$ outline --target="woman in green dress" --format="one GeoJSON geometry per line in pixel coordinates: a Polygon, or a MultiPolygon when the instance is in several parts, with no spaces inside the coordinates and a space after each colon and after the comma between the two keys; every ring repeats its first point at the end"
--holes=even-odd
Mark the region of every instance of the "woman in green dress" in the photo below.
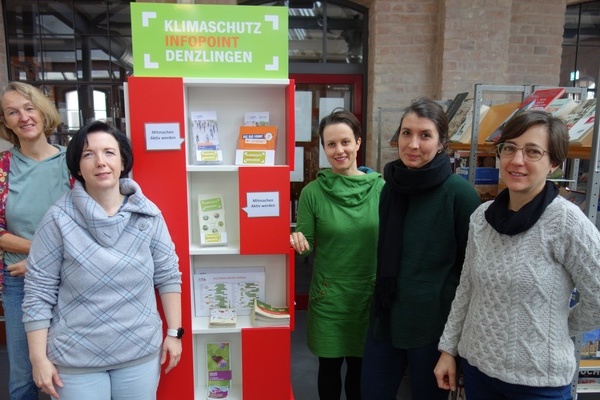
{"type": "Polygon", "coordinates": [[[368,323],[368,311],[374,288],[378,231],[378,213],[379,195],[384,182],[380,175],[365,167],[357,167],[357,154],[361,144],[359,121],[348,111],[336,109],[333,113],[321,120],[319,128],[320,139],[331,168],[318,172],[317,178],[302,190],[299,201],[296,231],[291,235],[290,244],[299,253],[305,255],[314,250],[314,264],[309,293],[308,317],[308,348],[319,358],[318,391],[321,400],[340,399],[342,388],[341,367],[346,361],[345,392],[347,400],[360,399],[360,380],[362,357],[368,323]]]}

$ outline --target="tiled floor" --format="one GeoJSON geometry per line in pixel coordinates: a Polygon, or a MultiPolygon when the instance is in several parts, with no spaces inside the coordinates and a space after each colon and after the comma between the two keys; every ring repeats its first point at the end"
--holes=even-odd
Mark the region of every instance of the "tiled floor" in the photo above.
{"type": "MultiPolygon", "coordinates": [[[[308,349],[306,343],[306,311],[296,311],[296,329],[292,334],[291,349],[292,366],[291,364],[292,380],[292,384],[295,400],[318,400],[317,383],[317,377],[318,359],[308,349]]],[[[408,385],[408,378],[404,379],[398,394],[397,400],[411,400],[410,389],[408,385]]],[[[339,400],[346,400],[345,394],[339,400]]]]}

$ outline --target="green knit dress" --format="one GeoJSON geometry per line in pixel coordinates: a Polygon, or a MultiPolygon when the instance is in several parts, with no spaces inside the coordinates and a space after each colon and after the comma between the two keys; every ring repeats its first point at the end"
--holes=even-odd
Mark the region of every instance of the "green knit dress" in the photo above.
{"type": "Polygon", "coordinates": [[[380,174],[372,172],[362,175],[346,176],[332,173],[329,169],[318,172],[316,180],[310,183],[302,190],[299,202],[296,231],[304,234],[314,252],[314,263],[309,295],[307,322],[308,347],[316,356],[329,358],[346,357],[362,357],[368,324],[369,308],[374,286],[377,259],[378,209],[380,192],[384,182],[380,174]]]}

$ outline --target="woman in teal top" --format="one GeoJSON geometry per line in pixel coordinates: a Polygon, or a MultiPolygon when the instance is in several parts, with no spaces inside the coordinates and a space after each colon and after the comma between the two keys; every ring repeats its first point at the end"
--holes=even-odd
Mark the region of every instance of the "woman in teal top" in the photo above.
{"type": "Polygon", "coordinates": [[[344,110],[335,110],[332,114],[322,119],[319,128],[320,139],[331,168],[319,172],[315,181],[310,183],[302,190],[299,201],[296,231],[291,235],[290,243],[298,253],[306,254],[314,250],[314,268],[309,292],[308,319],[308,347],[319,358],[318,391],[321,400],[339,399],[341,395],[341,367],[346,361],[345,391],[347,400],[360,399],[360,376],[362,357],[368,322],[368,310],[373,291],[376,265],[376,248],[378,232],[378,211],[379,196],[383,183],[381,175],[363,167],[357,167],[357,154],[361,143],[359,122],[353,114],[344,110]]]}
{"type": "Polygon", "coordinates": [[[419,99],[409,106],[401,118],[398,141],[398,159],[387,164],[384,169],[385,184],[381,193],[377,272],[373,316],[367,336],[363,363],[361,387],[364,399],[395,400],[405,371],[409,368],[412,398],[416,400],[447,400],[448,392],[438,388],[433,371],[439,357],[438,344],[457,288],[464,258],[470,216],[480,203],[480,198],[469,182],[451,171],[450,159],[445,150],[448,139],[448,120],[440,105],[430,99],[419,99]]]}
{"type": "Polygon", "coordinates": [[[22,321],[22,310],[24,278],[26,267],[25,261],[28,254],[32,238],[42,218],[53,203],[70,188],[70,175],[67,168],[65,148],[49,144],[47,139],[54,131],[60,122],[59,114],[49,99],[33,86],[20,82],[11,82],[4,87],[0,93],[1,120],[0,127],[0,136],[14,145],[10,150],[0,153],[0,248],[4,251],[0,269],[4,283],[2,301],[6,321],[7,347],[9,363],[9,391],[11,400],[38,400],[38,389],[33,381],[26,334],[22,321]]]}

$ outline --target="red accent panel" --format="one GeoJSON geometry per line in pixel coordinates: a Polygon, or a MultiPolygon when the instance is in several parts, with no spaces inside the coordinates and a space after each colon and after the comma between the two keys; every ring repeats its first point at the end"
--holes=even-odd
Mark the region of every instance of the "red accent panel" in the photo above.
{"type": "Polygon", "coordinates": [[[182,78],[158,78],[130,77],[128,81],[129,103],[129,128],[134,158],[133,177],[142,188],[144,194],[160,208],[166,221],[176,249],[182,274],[182,323],[187,332],[182,340],[183,354],[179,365],[168,374],[164,374],[164,364],[158,389],[158,399],[165,400],[176,398],[193,398],[194,389],[191,321],[190,268],[188,228],[188,218],[185,148],[183,143],[180,150],[158,151],[146,151],[145,136],[145,123],[179,123],[181,136],[185,135],[184,112],[184,91],[182,78]]]}
{"type": "Polygon", "coordinates": [[[288,290],[288,305],[290,312],[290,328],[292,331],[295,330],[295,272],[295,253],[294,249],[290,247],[289,252],[287,259],[288,270],[287,274],[288,290]]]}
{"type": "Polygon", "coordinates": [[[294,80],[290,80],[289,85],[286,90],[286,122],[287,144],[287,165],[291,167],[294,166],[295,140],[295,85],[294,80]]]}
{"type": "Polygon", "coordinates": [[[246,328],[241,330],[242,340],[242,374],[243,378],[242,393],[242,399],[247,400],[280,399],[292,399],[290,378],[291,372],[290,356],[291,352],[290,345],[290,330],[286,327],[276,327],[272,328],[246,328]],[[274,350],[269,353],[269,349],[274,350]]]}
{"type": "Polygon", "coordinates": [[[240,254],[288,254],[289,250],[290,204],[290,170],[288,166],[271,166],[267,167],[239,167],[239,179],[240,233],[240,254]],[[247,193],[254,192],[279,192],[279,217],[248,217],[248,213],[242,209],[247,207],[247,193]]]}

